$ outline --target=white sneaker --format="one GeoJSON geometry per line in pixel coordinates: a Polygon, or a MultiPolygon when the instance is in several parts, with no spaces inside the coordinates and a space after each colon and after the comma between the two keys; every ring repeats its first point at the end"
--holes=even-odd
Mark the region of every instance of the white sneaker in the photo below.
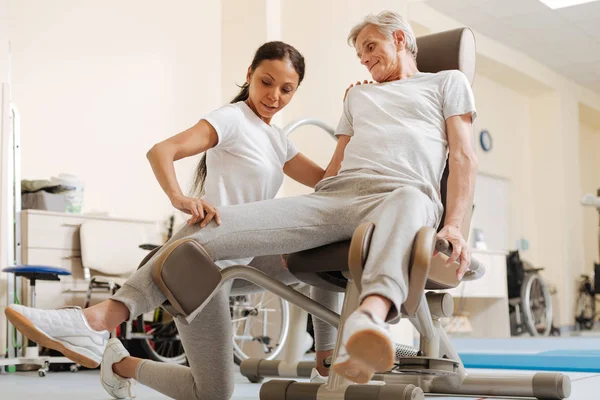
{"type": "Polygon", "coordinates": [[[6,317],[23,335],[44,347],[59,351],[72,360],[87,368],[97,368],[101,361],[103,353],[110,335],[108,331],[95,331],[89,325],[80,307],[72,307],[56,310],[43,310],[13,304],[5,309],[6,317]]]}
{"type": "Polygon", "coordinates": [[[326,384],[328,381],[328,377],[326,376],[321,376],[319,372],[318,372],[316,368],[313,368],[311,374],[310,379],[310,383],[321,383],[326,384]]]}
{"type": "Polygon", "coordinates": [[[336,359],[332,367],[336,373],[343,375],[346,379],[362,384],[368,383],[376,372],[387,372],[394,366],[395,358],[395,350],[388,325],[383,321],[370,313],[360,310],[355,310],[347,319],[344,326],[343,339],[343,349],[336,359]]]}
{"type": "Polygon", "coordinates": [[[136,397],[135,385],[136,383],[134,379],[130,378],[123,378],[113,372],[113,364],[120,362],[124,358],[130,356],[129,352],[123,346],[119,339],[114,338],[109,340],[106,349],[102,358],[100,379],[103,387],[114,399],[130,399],[136,397]]]}

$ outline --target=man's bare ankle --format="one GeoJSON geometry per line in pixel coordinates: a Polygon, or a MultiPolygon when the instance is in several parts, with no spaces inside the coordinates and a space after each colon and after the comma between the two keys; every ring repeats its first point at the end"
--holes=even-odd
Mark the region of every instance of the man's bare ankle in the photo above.
{"type": "Polygon", "coordinates": [[[88,308],[83,310],[84,315],[88,323],[93,330],[100,331],[107,330],[105,326],[104,319],[99,317],[95,311],[91,309],[88,308]]]}

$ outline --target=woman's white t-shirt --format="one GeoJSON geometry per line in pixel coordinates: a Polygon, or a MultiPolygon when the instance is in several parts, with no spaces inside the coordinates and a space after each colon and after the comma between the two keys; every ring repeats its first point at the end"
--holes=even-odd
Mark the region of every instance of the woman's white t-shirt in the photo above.
{"type": "MultiPolygon", "coordinates": [[[[218,144],[206,152],[207,176],[205,182],[205,194],[203,198],[216,207],[240,204],[275,198],[284,180],[283,165],[297,155],[298,151],[279,128],[267,124],[254,113],[244,101],[235,103],[226,105],[212,112],[204,119],[214,127],[218,136],[218,144]]],[[[222,267],[239,264],[248,264],[253,258],[248,259],[219,261],[218,265],[222,267]]]]}

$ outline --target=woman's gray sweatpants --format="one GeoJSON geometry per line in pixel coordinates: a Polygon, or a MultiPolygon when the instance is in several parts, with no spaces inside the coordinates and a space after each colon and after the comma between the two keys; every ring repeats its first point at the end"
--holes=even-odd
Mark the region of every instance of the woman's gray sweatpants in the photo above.
{"type": "MultiPolygon", "coordinates": [[[[277,199],[220,208],[222,225],[211,224],[201,230],[198,225],[183,227],[170,241],[188,237],[196,239],[215,260],[233,259],[291,253],[350,239],[356,227],[364,221],[373,222],[376,226],[373,234],[368,258],[363,273],[361,299],[376,294],[391,300],[393,305],[389,315],[394,316],[406,297],[407,291],[408,267],[413,239],[422,226],[436,227],[442,212],[424,188],[417,188],[418,184],[402,178],[388,176],[367,170],[345,172],[320,182],[313,193],[302,196],[277,199]]],[[[141,363],[137,375],[139,381],[171,397],[179,399],[225,400],[231,397],[234,386],[228,292],[222,290],[190,325],[177,324],[191,368],[150,362],[141,363]],[[211,333],[222,328],[218,336],[211,333]]],[[[127,305],[132,317],[153,310],[167,299],[153,282],[151,274],[154,257],[134,274],[112,298],[127,305]]]]}

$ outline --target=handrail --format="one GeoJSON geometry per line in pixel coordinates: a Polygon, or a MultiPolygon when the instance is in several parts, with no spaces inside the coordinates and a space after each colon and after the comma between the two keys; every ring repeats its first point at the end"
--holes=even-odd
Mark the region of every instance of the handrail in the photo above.
{"type": "Polygon", "coordinates": [[[317,119],[311,118],[302,118],[297,120],[290,123],[283,128],[283,133],[287,136],[292,132],[302,126],[309,125],[320,127],[328,133],[335,139],[335,130],[325,123],[317,119]]]}

